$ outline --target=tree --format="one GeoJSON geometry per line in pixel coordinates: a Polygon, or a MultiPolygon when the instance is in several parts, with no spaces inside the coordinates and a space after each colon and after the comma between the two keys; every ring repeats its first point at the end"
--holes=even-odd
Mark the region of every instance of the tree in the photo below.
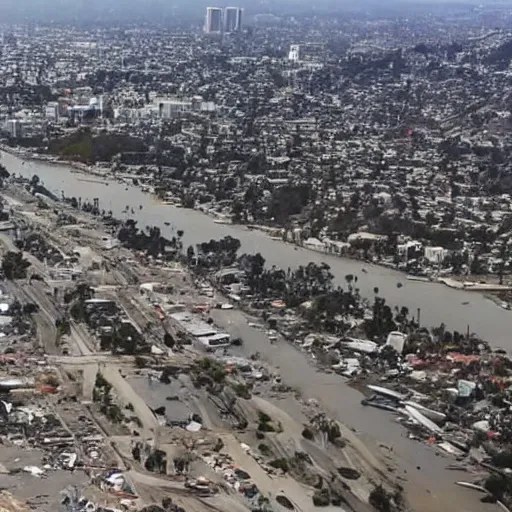
{"type": "Polygon", "coordinates": [[[6,179],[10,177],[10,173],[7,170],[4,165],[0,164],[0,179],[6,179]]]}
{"type": "Polygon", "coordinates": [[[200,252],[198,256],[199,259],[198,264],[209,268],[212,267],[219,267],[232,265],[235,262],[237,253],[241,245],[240,240],[239,240],[228,235],[220,240],[211,240],[208,242],[204,242],[199,245],[200,252]]]}
{"type": "Polygon", "coordinates": [[[434,214],[430,211],[426,213],[425,220],[425,221],[428,227],[429,225],[429,227],[434,225],[436,221],[436,218],[434,214]]]}
{"type": "Polygon", "coordinates": [[[300,184],[298,185],[288,185],[278,188],[272,194],[268,208],[268,216],[279,223],[283,223],[292,215],[298,214],[315,198],[311,187],[306,184],[300,184]]]}
{"type": "Polygon", "coordinates": [[[8,251],[5,255],[2,262],[2,270],[4,275],[6,279],[10,280],[17,279],[22,279],[27,277],[27,270],[30,265],[28,261],[23,258],[22,252],[18,252],[8,251]]]}
{"type": "Polygon", "coordinates": [[[111,344],[112,353],[117,353],[121,352],[130,355],[137,353],[139,345],[143,343],[142,337],[131,323],[126,322],[121,324],[120,326],[115,326],[113,330],[111,344]]]}
{"type": "Polygon", "coordinates": [[[475,254],[471,262],[470,266],[470,270],[471,274],[476,275],[484,274],[486,272],[485,271],[484,267],[477,254],[475,254]]]}
{"type": "Polygon", "coordinates": [[[233,221],[239,224],[242,220],[242,215],[244,211],[245,210],[244,205],[241,201],[237,200],[235,202],[234,200],[232,207],[233,221]]]}
{"type": "Polygon", "coordinates": [[[30,184],[33,187],[37,187],[40,183],[40,179],[38,175],[36,174],[31,177],[30,184]]]}
{"type": "Polygon", "coordinates": [[[249,254],[243,254],[239,259],[239,267],[243,270],[248,274],[249,279],[261,276],[264,270],[265,260],[259,252],[253,255],[249,254]]]}
{"type": "Polygon", "coordinates": [[[507,480],[507,478],[499,474],[493,473],[485,481],[484,486],[487,491],[496,499],[501,500],[504,494],[510,489],[510,485],[507,480]]]}
{"type": "MultiPolygon", "coordinates": [[[[364,326],[367,335],[370,339],[387,335],[390,332],[396,330],[396,325],[393,319],[393,314],[391,308],[386,303],[385,299],[376,296],[374,300],[372,319],[365,321],[364,326]]],[[[404,313],[408,312],[405,307],[404,313]]]]}

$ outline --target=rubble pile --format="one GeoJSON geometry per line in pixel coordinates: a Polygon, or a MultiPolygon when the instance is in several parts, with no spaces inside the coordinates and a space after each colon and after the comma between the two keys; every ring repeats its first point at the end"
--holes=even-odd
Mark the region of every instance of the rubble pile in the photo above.
{"type": "MultiPolygon", "coordinates": [[[[120,508],[115,508],[97,505],[94,501],[88,499],[75,487],[69,487],[62,492],[62,497],[61,501],[62,509],[67,512],[119,512],[127,510],[138,510],[138,512],[186,512],[186,510],[174,503],[172,499],[168,497],[164,498],[161,505],[153,504],[144,506],[143,508],[137,508],[132,500],[124,499],[120,499],[120,508]]],[[[11,509],[6,509],[6,512],[28,512],[28,508],[19,509],[11,509]]],[[[3,492],[0,495],[0,505],[2,496],[3,492]]],[[[1,507],[0,512],[5,512],[1,507]]]]}
{"type": "Polygon", "coordinates": [[[123,498],[129,500],[135,499],[137,496],[130,482],[123,472],[115,470],[100,474],[92,481],[95,481],[101,489],[109,493],[113,494],[119,498],[123,498]]]}
{"type": "Polygon", "coordinates": [[[130,498],[121,498],[119,502],[119,506],[113,507],[97,505],[96,500],[88,499],[78,488],[73,486],[62,491],[61,507],[63,511],[68,512],[119,512],[122,510],[135,510],[134,500],[130,498]]]}
{"type": "Polygon", "coordinates": [[[75,216],[64,212],[59,212],[56,223],[58,227],[68,226],[77,224],[77,220],[75,216]]]}
{"type": "Polygon", "coordinates": [[[2,338],[2,353],[6,354],[10,354],[23,352],[29,354],[34,352],[33,336],[35,328],[32,315],[40,309],[36,304],[30,303],[22,304],[5,293],[1,293],[0,308],[0,336],[2,338]]]}
{"type": "Polygon", "coordinates": [[[80,457],[77,460],[78,465],[94,468],[100,468],[111,467],[113,460],[113,455],[111,454],[102,432],[94,420],[83,411],[78,404],[71,403],[61,406],[59,413],[74,436],[79,448],[76,454],[80,457]]]}
{"type": "Polygon", "coordinates": [[[162,503],[162,506],[154,505],[150,505],[143,508],[138,511],[140,512],[186,512],[185,509],[173,503],[170,498],[165,498],[162,503]]]}
{"type": "MultiPolygon", "coordinates": [[[[234,462],[231,456],[225,453],[213,453],[203,455],[204,462],[216,473],[221,475],[228,487],[243,495],[252,505],[256,505],[261,495],[260,491],[252,479],[249,473],[238,467],[234,462]]],[[[246,445],[242,444],[242,448],[249,452],[250,448],[246,445]]]]}
{"type": "Polygon", "coordinates": [[[22,470],[35,476],[41,476],[49,472],[59,470],[73,471],[78,468],[88,471],[93,470],[104,470],[112,465],[111,454],[106,445],[104,437],[96,424],[77,403],[64,400],[47,400],[49,396],[59,392],[59,383],[53,373],[47,371],[33,377],[20,377],[0,380],[0,441],[5,446],[14,446],[26,449],[34,449],[42,451],[40,466],[27,466],[22,470]]]}

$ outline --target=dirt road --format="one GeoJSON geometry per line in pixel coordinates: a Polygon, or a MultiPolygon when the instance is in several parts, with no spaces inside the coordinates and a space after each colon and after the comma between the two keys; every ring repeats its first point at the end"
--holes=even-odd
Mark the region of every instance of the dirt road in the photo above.
{"type": "Polygon", "coordinates": [[[144,401],[133,389],[130,385],[121,375],[118,367],[100,362],[99,366],[101,372],[108,382],[112,385],[120,399],[126,404],[131,403],[136,414],[143,424],[143,430],[142,437],[147,438],[155,438],[158,434],[158,430],[159,426],[153,413],[144,401]]]}

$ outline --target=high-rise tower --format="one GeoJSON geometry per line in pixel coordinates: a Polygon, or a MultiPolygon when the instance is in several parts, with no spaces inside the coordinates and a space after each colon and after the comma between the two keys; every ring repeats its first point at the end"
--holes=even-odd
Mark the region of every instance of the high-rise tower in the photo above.
{"type": "Polygon", "coordinates": [[[226,7],[224,10],[224,29],[226,33],[231,33],[240,31],[242,27],[242,17],[243,9],[236,7],[226,7]]]}
{"type": "Polygon", "coordinates": [[[207,7],[205,30],[206,33],[222,33],[222,9],[215,7],[207,7]]]}

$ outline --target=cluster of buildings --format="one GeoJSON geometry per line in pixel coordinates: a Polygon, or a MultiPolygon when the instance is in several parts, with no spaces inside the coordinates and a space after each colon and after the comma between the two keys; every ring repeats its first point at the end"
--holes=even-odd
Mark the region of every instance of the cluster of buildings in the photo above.
{"type": "Polygon", "coordinates": [[[169,315],[170,317],[180,328],[184,332],[189,336],[192,343],[196,348],[206,352],[211,352],[221,348],[230,346],[230,335],[224,332],[220,332],[216,327],[207,323],[198,315],[184,311],[182,312],[176,312],[169,315]]]}
{"type": "MultiPolygon", "coordinates": [[[[135,30],[96,28],[74,30],[40,27],[35,33],[19,26],[5,41],[0,64],[0,122],[7,141],[44,152],[49,143],[87,123],[93,134],[122,134],[143,140],[149,149],[138,168],[122,157],[119,170],[137,174],[140,185],[158,192],[164,200],[199,209],[219,217],[221,221],[263,226],[285,240],[329,252],[345,254],[403,268],[416,275],[435,272],[508,274],[512,264],[512,186],[507,165],[512,153],[510,88],[512,81],[509,31],[487,30],[458,22],[459,18],[430,20],[418,13],[400,31],[392,20],[381,20],[376,27],[348,17],[282,20],[279,25],[255,22],[244,38],[207,38],[202,30],[177,31],[142,28],[135,30]]],[[[207,8],[206,33],[240,31],[241,8],[207,8]]]]}

